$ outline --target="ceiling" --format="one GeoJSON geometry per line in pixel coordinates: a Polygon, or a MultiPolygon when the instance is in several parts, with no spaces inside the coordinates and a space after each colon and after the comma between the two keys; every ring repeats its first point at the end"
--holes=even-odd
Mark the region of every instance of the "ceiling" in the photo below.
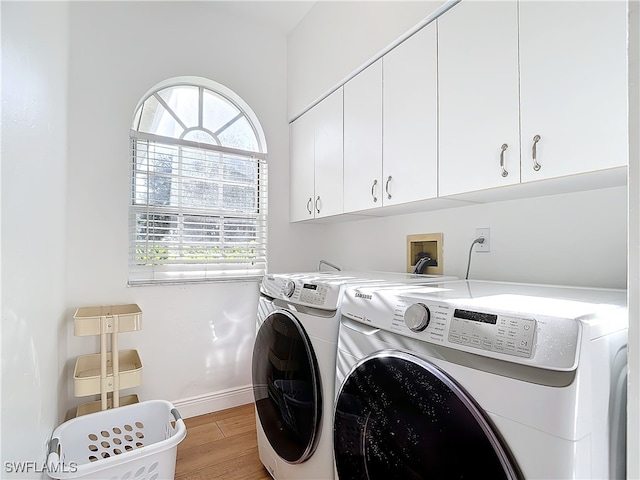
{"type": "Polygon", "coordinates": [[[263,25],[266,25],[286,35],[291,32],[317,1],[305,0],[224,0],[214,2],[216,8],[228,14],[238,17],[244,18],[263,25]]]}

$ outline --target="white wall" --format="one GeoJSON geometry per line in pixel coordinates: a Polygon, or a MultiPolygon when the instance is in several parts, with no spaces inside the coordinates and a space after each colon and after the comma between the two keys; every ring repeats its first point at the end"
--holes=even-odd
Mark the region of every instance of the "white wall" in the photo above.
{"type": "MultiPolygon", "coordinates": [[[[70,57],[68,205],[68,287],[66,300],[69,335],[69,346],[65,377],[72,397],[72,372],[76,355],[99,352],[99,343],[95,337],[74,338],[71,320],[75,307],[136,302],[143,311],[143,330],[120,335],[120,348],[137,348],[143,361],[143,385],[135,390],[142,400],[160,397],[177,403],[185,416],[252,400],[250,370],[258,290],[257,282],[217,283],[185,286],[127,287],[129,171],[128,137],[134,109],[141,96],[159,82],[175,76],[194,75],[209,78],[233,90],[253,108],[265,132],[269,155],[269,260],[271,269],[292,270],[305,268],[307,255],[294,245],[313,246],[315,226],[290,226],[288,222],[288,126],[286,116],[286,36],[216,11],[215,2],[70,2],[70,57]]],[[[73,406],[89,400],[81,397],[70,402],[73,406]]]]}
{"type": "Polygon", "coordinates": [[[356,67],[362,65],[385,48],[394,40],[413,27],[444,2],[419,0],[413,1],[347,1],[338,2],[330,1],[319,1],[289,35],[288,46],[288,113],[290,119],[298,115],[352,73],[356,67]]]}
{"type": "Polygon", "coordinates": [[[324,245],[323,255],[346,269],[369,269],[391,271],[406,271],[406,236],[412,234],[443,233],[444,274],[465,278],[470,247],[478,227],[490,227],[490,253],[472,253],[469,278],[523,282],[566,284],[620,288],[626,288],[627,245],[626,214],[627,199],[625,186],[600,190],[475,205],[434,211],[341,223],[328,226],[327,234],[331,240],[324,245]]]}
{"type": "Polygon", "coordinates": [[[67,379],[60,378],[59,357],[66,355],[65,278],[65,203],[67,144],[67,118],[68,14],[66,3],[1,2],[2,25],[2,252],[2,345],[1,478],[40,478],[45,458],[47,444],[66,402],[66,388],[59,388],[67,379]],[[11,472],[18,465],[11,462],[21,462],[30,472],[20,475],[11,472]]]}

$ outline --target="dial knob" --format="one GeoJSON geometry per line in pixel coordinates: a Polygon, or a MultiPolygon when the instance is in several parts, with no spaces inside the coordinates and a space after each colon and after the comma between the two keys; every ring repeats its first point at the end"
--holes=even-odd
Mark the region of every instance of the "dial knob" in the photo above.
{"type": "Polygon", "coordinates": [[[291,280],[286,280],[283,287],[283,292],[285,296],[290,298],[293,294],[295,290],[295,283],[291,280]]]}
{"type": "Polygon", "coordinates": [[[404,319],[405,323],[409,329],[415,332],[423,331],[428,325],[430,321],[430,309],[425,305],[420,303],[416,303],[407,308],[404,314],[404,319]]]}

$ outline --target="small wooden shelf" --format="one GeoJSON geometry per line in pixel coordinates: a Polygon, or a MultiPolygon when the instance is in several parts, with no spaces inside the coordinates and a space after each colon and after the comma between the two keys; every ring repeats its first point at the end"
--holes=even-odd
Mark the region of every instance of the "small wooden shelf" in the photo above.
{"type": "Polygon", "coordinates": [[[93,307],[81,307],[77,309],[74,315],[74,336],[80,336],[99,335],[102,333],[120,333],[140,330],[142,322],[142,312],[136,303],[126,305],[103,306],[93,307]]]}
{"type": "MultiPolygon", "coordinates": [[[[101,400],[97,400],[99,401],[88,402],[81,405],[77,407],[76,412],[76,417],[92,413],[98,412],[102,410],[102,404],[101,400]]],[[[139,403],[139,399],[137,395],[133,394],[134,395],[121,396],[119,399],[119,406],[124,406],[139,403]]],[[[113,398],[107,398],[107,409],[113,408],[113,398]]]]}
{"type": "MultiPolygon", "coordinates": [[[[105,390],[108,394],[114,391],[114,377],[112,356],[112,352],[107,352],[107,370],[103,376],[101,365],[101,354],[95,354],[85,355],[78,357],[74,371],[74,380],[75,396],[84,396],[97,394],[101,394],[102,382],[105,382],[105,390]]],[[[119,370],[117,373],[120,383],[120,389],[132,388],[140,385],[142,378],[142,363],[138,354],[137,350],[122,350],[118,352],[119,360],[119,370]]]]}
{"type": "Polygon", "coordinates": [[[74,394],[78,397],[100,394],[100,401],[83,404],[77,408],[77,416],[139,402],[137,395],[120,396],[120,390],[139,386],[142,381],[142,363],[137,350],[118,350],[118,333],[141,330],[142,312],[136,304],[78,307],[74,315],[74,336],[84,336],[95,335],[100,337],[100,353],[81,356],[77,358],[74,370],[74,394]],[[110,339],[110,349],[107,347],[110,339]]]}

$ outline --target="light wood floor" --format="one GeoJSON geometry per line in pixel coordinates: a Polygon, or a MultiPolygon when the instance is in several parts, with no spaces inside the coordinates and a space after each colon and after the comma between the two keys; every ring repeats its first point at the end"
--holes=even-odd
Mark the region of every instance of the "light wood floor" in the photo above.
{"type": "Polygon", "coordinates": [[[253,404],[249,404],[184,420],[188,431],[186,437],[178,446],[175,480],[210,480],[217,479],[240,480],[270,480],[271,478],[258,458],[254,408],[253,404]]]}

